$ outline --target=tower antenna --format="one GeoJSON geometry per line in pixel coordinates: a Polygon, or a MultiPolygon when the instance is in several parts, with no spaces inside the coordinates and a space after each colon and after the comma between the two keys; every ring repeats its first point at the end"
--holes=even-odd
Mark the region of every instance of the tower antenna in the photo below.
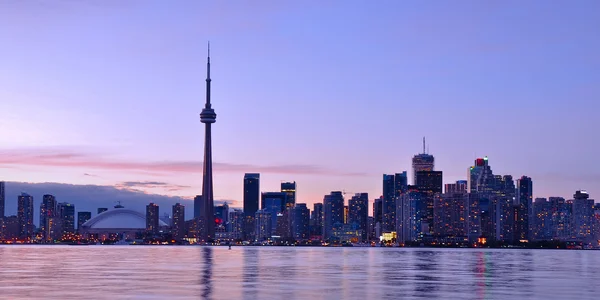
{"type": "Polygon", "coordinates": [[[425,138],[425,137],[423,137],[423,154],[426,154],[425,143],[426,145],[425,138]]]}

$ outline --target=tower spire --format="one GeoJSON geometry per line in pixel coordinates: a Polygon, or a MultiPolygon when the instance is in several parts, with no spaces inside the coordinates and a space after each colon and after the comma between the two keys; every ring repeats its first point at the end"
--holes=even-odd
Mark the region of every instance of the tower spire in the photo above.
{"type": "Polygon", "coordinates": [[[423,137],[423,154],[426,154],[426,149],[425,148],[426,142],[425,141],[425,137],[423,137]]]}
{"type": "Polygon", "coordinates": [[[206,103],[205,107],[208,108],[212,107],[211,106],[210,99],[210,85],[211,81],[210,74],[210,42],[208,42],[208,46],[207,65],[207,69],[206,88],[206,103]]]}

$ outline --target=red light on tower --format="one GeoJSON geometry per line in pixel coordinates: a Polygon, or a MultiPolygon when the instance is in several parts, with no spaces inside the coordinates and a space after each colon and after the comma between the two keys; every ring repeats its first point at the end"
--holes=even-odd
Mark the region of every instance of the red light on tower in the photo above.
{"type": "Polygon", "coordinates": [[[220,225],[222,224],[223,220],[220,218],[215,218],[215,224],[220,225]]]}
{"type": "Polygon", "coordinates": [[[485,164],[485,162],[483,158],[477,158],[476,161],[476,166],[484,166],[485,164]]]}

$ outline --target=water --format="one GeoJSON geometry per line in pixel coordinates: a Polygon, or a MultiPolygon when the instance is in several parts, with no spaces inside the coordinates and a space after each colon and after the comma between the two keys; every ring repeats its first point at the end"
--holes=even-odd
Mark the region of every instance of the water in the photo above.
{"type": "Polygon", "coordinates": [[[282,299],[423,299],[598,299],[600,272],[600,251],[437,249],[381,248],[239,247],[233,247],[231,251],[223,247],[169,246],[0,246],[0,299],[282,299]]]}

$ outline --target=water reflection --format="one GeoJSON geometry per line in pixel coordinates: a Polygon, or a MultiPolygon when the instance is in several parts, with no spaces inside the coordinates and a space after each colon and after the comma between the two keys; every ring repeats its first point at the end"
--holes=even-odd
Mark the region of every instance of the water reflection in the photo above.
{"type": "Polygon", "coordinates": [[[427,298],[438,297],[437,292],[439,288],[439,277],[436,275],[437,267],[438,252],[430,251],[419,251],[413,251],[415,262],[415,276],[414,274],[415,281],[414,296],[427,298]]]}
{"type": "Polygon", "coordinates": [[[242,279],[243,283],[242,294],[244,299],[257,299],[258,283],[257,279],[260,275],[258,267],[259,257],[259,248],[249,247],[244,247],[242,251],[243,258],[243,262],[242,279]]]}
{"type": "Polygon", "coordinates": [[[212,293],[212,280],[213,258],[213,249],[209,247],[202,247],[202,253],[204,264],[200,283],[202,288],[201,294],[202,298],[207,299],[211,299],[212,293]]]}

